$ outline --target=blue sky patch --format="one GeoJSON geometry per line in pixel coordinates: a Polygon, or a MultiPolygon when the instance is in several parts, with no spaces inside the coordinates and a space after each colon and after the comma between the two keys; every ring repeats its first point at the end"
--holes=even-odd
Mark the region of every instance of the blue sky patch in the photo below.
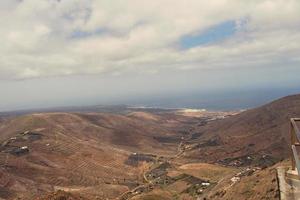
{"type": "Polygon", "coordinates": [[[96,35],[99,35],[107,33],[107,30],[105,29],[100,28],[95,31],[90,32],[78,30],[72,32],[70,36],[70,38],[74,39],[78,39],[85,38],[96,35]]]}
{"type": "Polygon", "coordinates": [[[210,28],[205,31],[195,35],[187,35],[181,38],[180,43],[181,48],[185,49],[189,49],[198,46],[214,43],[219,42],[223,40],[228,38],[234,34],[236,30],[235,25],[236,27],[235,21],[227,21],[210,28]]]}

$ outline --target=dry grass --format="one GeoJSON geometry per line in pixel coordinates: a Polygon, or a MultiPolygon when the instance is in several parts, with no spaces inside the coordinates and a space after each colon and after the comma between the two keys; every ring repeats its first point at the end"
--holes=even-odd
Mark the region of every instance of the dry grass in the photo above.
{"type": "Polygon", "coordinates": [[[168,186],[166,189],[170,191],[178,194],[184,191],[189,185],[186,181],[180,180],[181,181],[176,181],[176,182],[168,186]]]}
{"type": "Polygon", "coordinates": [[[172,194],[166,191],[158,189],[148,193],[149,194],[143,194],[135,197],[130,200],[172,200],[174,199],[172,194]]]}
{"type": "Polygon", "coordinates": [[[27,130],[37,132],[41,135],[40,139],[34,141],[26,140],[15,140],[9,145],[19,147],[24,146],[28,146],[30,152],[26,155],[20,156],[14,156],[4,151],[0,152],[0,164],[9,166],[5,172],[7,175],[0,180],[4,183],[9,182],[5,186],[5,192],[0,193],[0,198],[9,199],[14,199],[18,197],[22,199],[32,199],[36,197],[52,191],[56,188],[60,188],[73,193],[79,193],[84,197],[92,197],[97,196],[101,199],[114,199],[137,184],[137,180],[142,181],[140,175],[148,168],[147,164],[144,165],[140,163],[139,168],[131,166],[125,164],[128,156],[135,152],[142,152],[163,155],[172,155],[178,145],[168,146],[163,144],[153,139],[154,136],[172,136],[176,137],[180,134],[176,127],[181,125],[182,122],[170,123],[166,120],[157,122],[151,118],[151,114],[147,114],[139,113],[139,116],[144,116],[144,118],[135,117],[130,115],[107,114],[101,113],[42,113],[17,117],[0,124],[0,142],[1,144],[19,135],[27,130]]]}
{"type": "Polygon", "coordinates": [[[278,200],[279,198],[278,193],[278,189],[276,173],[276,168],[279,166],[286,166],[291,165],[289,161],[285,160],[285,161],[279,163],[271,167],[261,170],[257,171],[251,175],[242,177],[240,181],[234,184],[229,180],[231,179],[226,179],[219,184],[211,191],[207,195],[209,200],[217,200],[221,199],[228,200],[236,199],[243,200],[255,200],[259,199],[278,200]]]}
{"type": "Polygon", "coordinates": [[[193,163],[191,164],[186,164],[179,167],[179,168],[182,172],[196,177],[202,179],[209,180],[213,182],[217,182],[225,176],[229,174],[234,174],[237,170],[233,168],[227,167],[222,167],[222,166],[205,163],[193,163]]]}

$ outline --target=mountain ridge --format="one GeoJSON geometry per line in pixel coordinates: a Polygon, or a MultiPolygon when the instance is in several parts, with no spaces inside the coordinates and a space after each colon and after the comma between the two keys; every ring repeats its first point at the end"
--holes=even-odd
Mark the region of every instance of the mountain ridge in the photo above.
{"type": "Polygon", "coordinates": [[[300,94],[292,95],[273,101],[263,106],[245,111],[225,119],[211,122],[207,125],[198,127],[196,130],[199,136],[189,141],[190,144],[194,145],[203,141],[208,141],[212,140],[219,144],[218,145],[195,148],[186,152],[187,157],[202,159],[205,152],[211,155],[206,161],[214,162],[221,159],[234,158],[259,154],[260,156],[265,155],[270,155],[277,161],[288,158],[290,154],[289,144],[290,140],[289,129],[289,122],[290,118],[300,116],[300,94]]]}

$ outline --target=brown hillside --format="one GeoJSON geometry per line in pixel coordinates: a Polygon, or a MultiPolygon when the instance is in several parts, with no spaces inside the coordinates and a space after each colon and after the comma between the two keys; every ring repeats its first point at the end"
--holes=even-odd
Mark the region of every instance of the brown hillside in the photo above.
{"type": "MultiPolygon", "coordinates": [[[[244,172],[249,167],[250,171],[254,168],[259,176],[268,177],[272,173],[264,173],[264,166],[270,166],[289,155],[288,141],[289,142],[288,123],[289,117],[300,117],[300,95],[294,95],[273,102],[264,106],[237,114],[233,112],[202,112],[196,115],[183,115],[177,112],[144,112],[140,110],[121,114],[91,112],[71,113],[39,113],[9,118],[4,117],[0,123],[0,199],[34,199],[41,197],[50,192],[46,199],[65,197],[69,198],[98,199],[145,199],[172,198],[193,199],[210,195],[218,199],[219,192],[227,188],[219,182],[231,183],[231,178],[239,171],[244,172]],[[210,181],[210,185],[202,186],[206,181],[210,181]],[[149,180],[153,182],[151,187],[149,180]]],[[[257,182],[256,174],[248,178],[243,177],[234,187],[247,192],[248,196],[256,199],[255,193],[259,188],[265,188],[259,192],[264,194],[270,190],[270,199],[276,199],[276,194],[273,177],[262,187],[257,184],[257,188],[249,192],[245,183],[257,182]]],[[[227,190],[226,198],[229,199],[234,196],[231,190],[227,190]]],[[[244,198],[244,191],[239,196],[244,198]]]]}
{"type": "Polygon", "coordinates": [[[154,114],[139,113],[139,115],[131,114],[126,115],[103,113],[37,113],[4,120],[0,125],[0,198],[7,199],[31,199],[49,192],[59,190],[80,194],[85,198],[92,199],[104,199],[108,198],[113,199],[137,185],[140,180],[141,170],[134,159],[153,159],[150,155],[173,156],[177,149],[177,140],[183,135],[180,131],[186,124],[181,121],[176,120],[176,116],[171,114],[158,116],[154,114]],[[149,116],[163,119],[158,121],[139,116],[149,116]],[[141,154],[137,158],[135,151],[141,154]],[[168,141],[168,137],[176,139],[168,141]]]}
{"type": "Polygon", "coordinates": [[[186,154],[186,157],[213,162],[220,160],[227,162],[231,162],[232,159],[239,158],[239,160],[243,160],[250,155],[249,161],[261,162],[261,157],[270,159],[270,162],[279,160],[289,156],[289,150],[288,145],[290,137],[289,134],[289,119],[293,117],[300,117],[300,95],[293,95],[275,101],[261,107],[249,110],[222,120],[213,121],[204,126],[199,126],[196,130],[190,142],[192,147],[186,154]]]}

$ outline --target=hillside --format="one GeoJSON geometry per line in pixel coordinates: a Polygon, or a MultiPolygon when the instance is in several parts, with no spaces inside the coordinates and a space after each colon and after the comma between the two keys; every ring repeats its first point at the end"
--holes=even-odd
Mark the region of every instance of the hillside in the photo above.
{"type": "Polygon", "coordinates": [[[272,164],[288,157],[290,152],[288,144],[290,139],[289,130],[289,119],[293,117],[300,117],[300,95],[293,95],[272,102],[266,105],[253,109],[245,111],[241,113],[222,120],[213,121],[205,125],[200,124],[194,131],[192,136],[186,145],[187,151],[184,153],[186,158],[194,159],[209,162],[217,162],[225,164],[238,165],[261,164],[272,164]]]}
{"type": "Polygon", "coordinates": [[[7,199],[32,199],[52,191],[63,190],[67,192],[78,193],[85,198],[89,199],[102,198],[114,199],[123,193],[137,186],[142,180],[142,173],[145,167],[152,162],[175,156],[180,139],[186,135],[190,127],[197,122],[196,118],[178,115],[172,112],[167,113],[143,112],[141,110],[122,114],[87,112],[67,113],[63,112],[41,113],[4,117],[0,125],[0,198],[7,199]]]}
{"type": "Polygon", "coordinates": [[[294,95],[277,100],[261,107],[241,112],[212,112],[202,111],[187,113],[187,110],[159,111],[133,110],[120,113],[82,112],[61,112],[37,113],[14,116],[3,116],[0,126],[0,199],[32,199],[39,198],[47,200],[65,197],[87,199],[114,199],[118,198],[122,200],[133,199],[195,199],[199,197],[234,199],[235,195],[240,199],[256,199],[267,195],[270,200],[278,198],[274,164],[288,157],[289,153],[288,145],[289,139],[288,118],[300,116],[300,95],[294,95]],[[265,180],[264,184],[258,179],[265,180]],[[239,193],[234,192],[239,189],[239,193]]]}
{"type": "Polygon", "coordinates": [[[173,161],[173,168],[168,170],[168,174],[172,180],[183,174],[180,173],[191,175],[193,179],[198,178],[200,182],[204,180],[209,181],[210,185],[200,187],[189,182],[185,179],[177,181],[171,184],[137,196],[133,198],[138,200],[151,199],[208,199],[224,199],[229,200],[238,199],[242,200],[259,199],[279,199],[278,188],[276,174],[276,167],[281,166],[290,166],[288,159],[290,154],[289,143],[290,138],[289,131],[289,118],[300,116],[300,95],[293,95],[272,102],[266,105],[239,113],[233,113],[229,116],[205,120],[199,118],[197,123],[190,128],[190,133],[179,146],[180,153],[178,158],[173,161]]]}

